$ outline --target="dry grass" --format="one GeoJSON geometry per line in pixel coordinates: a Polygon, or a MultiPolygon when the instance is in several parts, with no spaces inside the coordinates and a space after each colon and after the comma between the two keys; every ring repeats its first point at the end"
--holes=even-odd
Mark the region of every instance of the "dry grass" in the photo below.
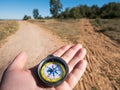
{"type": "Polygon", "coordinates": [[[118,41],[116,42],[120,43],[120,19],[98,19],[94,20],[91,20],[93,25],[101,29],[99,30],[97,31],[100,32],[106,35],[112,39],[113,40],[118,41]]]}
{"type": "Polygon", "coordinates": [[[7,37],[16,32],[18,28],[18,26],[17,22],[13,21],[0,21],[0,47],[1,45],[7,37]]]}
{"type": "Polygon", "coordinates": [[[40,26],[45,28],[51,31],[55,34],[61,37],[63,40],[66,39],[69,41],[70,41],[75,44],[78,43],[77,40],[80,36],[80,32],[79,23],[80,20],[76,20],[72,19],[68,20],[58,20],[53,19],[49,20],[30,20],[28,21],[39,25],[40,26]]]}

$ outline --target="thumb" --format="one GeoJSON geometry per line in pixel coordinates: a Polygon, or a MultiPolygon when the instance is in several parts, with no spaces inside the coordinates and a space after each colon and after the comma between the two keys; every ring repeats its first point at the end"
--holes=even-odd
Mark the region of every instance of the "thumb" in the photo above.
{"type": "Polygon", "coordinates": [[[11,70],[16,69],[23,69],[27,61],[27,56],[25,52],[21,52],[19,55],[18,54],[8,68],[9,69],[11,70]]]}

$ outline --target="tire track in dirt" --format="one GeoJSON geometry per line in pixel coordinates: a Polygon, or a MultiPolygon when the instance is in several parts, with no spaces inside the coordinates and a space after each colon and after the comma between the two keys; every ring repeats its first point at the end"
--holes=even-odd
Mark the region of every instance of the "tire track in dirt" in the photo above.
{"type": "Polygon", "coordinates": [[[41,59],[42,59],[52,52],[60,47],[65,44],[65,43],[56,36],[51,34],[52,33],[48,32],[42,28],[39,27],[39,26],[32,24],[28,22],[22,21],[17,22],[19,23],[19,30],[13,35],[7,38],[8,43],[7,41],[0,49],[0,79],[1,77],[3,72],[8,64],[13,60],[16,55],[22,51],[23,51],[27,52],[28,56],[28,62],[26,67],[33,66],[39,63],[41,59]]]}
{"type": "Polygon", "coordinates": [[[81,35],[80,40],[77,41],[82,44],[87,49],[87,53],[86,60],[88,61],[88,65],[87,70],[84,75],[83,77],[75,88],[75,90],[119,90],[120,88],[120,84],[116,81],[119,80],[120,80],[120,66],[119,62],[120,58],[120,46],[101,33],[97,33],[93,27],[90,23],[88,19],[81,19],[80,23],[80,27],[81,35]]]}

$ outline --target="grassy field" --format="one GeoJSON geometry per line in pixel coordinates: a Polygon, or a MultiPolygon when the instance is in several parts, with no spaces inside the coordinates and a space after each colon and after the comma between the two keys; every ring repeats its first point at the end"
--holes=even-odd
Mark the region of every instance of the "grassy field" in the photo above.
{"type": "Polygon", "coordinates": [[[53,20],[30,20],[28,21],[36,24],[42,27],[44,26],[44,28],[46,28],[48,30],[52,31],[53,34],[60,36],[63,40],[66,39],[69,41],[70,41],[75,44],[78,43],[77,40],[80,36],[80,32],[79,23],[80,20],[72,20],[74,19],[66,20],[57,20],[51,19],[53,20]]]}
{"type": "Polygon", "coordinates": [[[1,45],[7,37],[16,32],[18,28],[18,25],[16,21],[0,21],[0,47],[1,45]]]}
{"type": "Polygon", "coordinates": [[[106,35],[112,39],[113,40],[118,41],[116,42],[120,43],[120,19],[94,19],[96,20],[91,20],[91,23],[96,27],[100,29],[97,31],[106,35]]]}

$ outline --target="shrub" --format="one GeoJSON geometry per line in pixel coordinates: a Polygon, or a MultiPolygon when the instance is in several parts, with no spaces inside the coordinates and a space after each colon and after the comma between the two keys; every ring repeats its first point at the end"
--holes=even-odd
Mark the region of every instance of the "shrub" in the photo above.
{"type": "Polygon", "coordinates": [[[31,19],[31,16],[29,16],[25,15],[23,18],[23,20],[27,20],[31,19]]]}

